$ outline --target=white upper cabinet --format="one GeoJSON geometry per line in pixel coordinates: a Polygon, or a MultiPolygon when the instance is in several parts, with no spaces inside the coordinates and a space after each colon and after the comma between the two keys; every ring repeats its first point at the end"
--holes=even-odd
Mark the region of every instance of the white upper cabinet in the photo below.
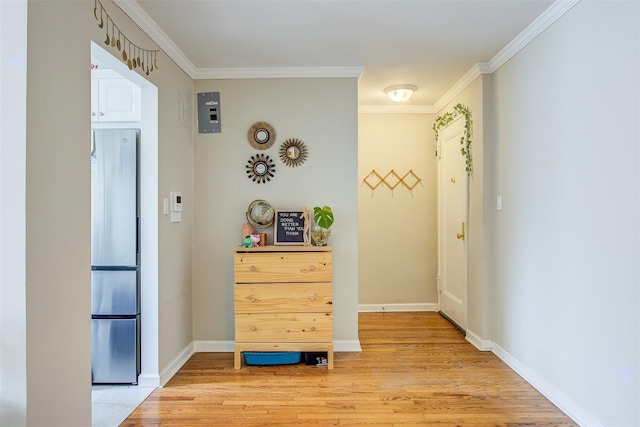
{"type": "Polygon", "coordinates": [[[92,122],[141,122],[141,92],[139,87],[111,70],[92,70],[91,91],[91,118],[92,122]]]}

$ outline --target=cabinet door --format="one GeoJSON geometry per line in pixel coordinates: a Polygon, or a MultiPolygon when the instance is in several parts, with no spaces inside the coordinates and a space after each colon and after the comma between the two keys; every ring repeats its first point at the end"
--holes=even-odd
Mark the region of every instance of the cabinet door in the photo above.
{"type": "Polygon", "coordinates": [[[99,121],[104,122],[137,122],[141,121],[141,93],[139,87],[126,79],[121,79],[117,78],[113,79],[108,78],[106,79],[99,79],[98,101],[99,109],[99,121]]]}

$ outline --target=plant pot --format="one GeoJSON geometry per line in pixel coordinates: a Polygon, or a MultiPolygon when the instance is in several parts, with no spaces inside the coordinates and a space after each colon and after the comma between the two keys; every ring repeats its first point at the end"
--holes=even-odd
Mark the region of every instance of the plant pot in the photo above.
{"type": "Polygon", "coordinates": [[[311,240],[314,246],[326,246],[331,233],[331,229],[325,229],[321,227],[314,223],[311,228],[310,235],[311,233],[311,240]]]}

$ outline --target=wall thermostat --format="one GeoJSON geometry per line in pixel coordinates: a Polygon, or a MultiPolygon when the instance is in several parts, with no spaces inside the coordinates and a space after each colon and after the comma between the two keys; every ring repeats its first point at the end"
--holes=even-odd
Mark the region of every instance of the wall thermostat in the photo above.
{"type": "Polygon", "coordinates": [[[171,192],[171,203],[172,211],[175,212],[182,212],[182,196],[180,192],[171,192]]]}
{"type": "Polygon", "coordinates": [[[173,223],[177,222],[181,222],[181,215],[183,208],[182,206],[183,200],[182,196],[180,192],[170,192],[171,206],[171,222],[173,223]]]}

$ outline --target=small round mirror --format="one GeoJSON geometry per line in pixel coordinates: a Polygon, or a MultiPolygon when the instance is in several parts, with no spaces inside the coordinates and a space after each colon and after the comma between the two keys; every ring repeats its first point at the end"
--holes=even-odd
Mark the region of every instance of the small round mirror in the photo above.
{"type": "Polygon", "coordinates": [[[272,159],[268,156],[263,154],[258,154],[251,157],[246,166],[246,171],[248,178],[258,183],[265,183],[271,180],[274,176],[275,170],[275,166],[272,159]]]}
{"type": "Polygon", "coordinates": [[[263,175],[266,173],[267,169],[267,165],[263,162],[259,162],[254,165],[254,170],[257,175],[263,175]]]}
{"type": "Polygon", "coordinates": [[[287,157],[292,160],[294,160],[298,158],[300,154],[300,150],[298,147],[294,146],[290,146],[287,150],[287,157]]]}
{"type": "Polygon", "coordinates": [[[259,129],[255,134],[255,138],[256,142],[261,143],[263,143],[262,144],[267,142],[269,138],[269,135],[267,131],[263,129],[259,129]]]}
{"type": "Polygon", "coordinates": [[[284,141],[280,148],[279,155],[280,153],[280,158],[284,164],[290,167],[295,167],[300,165],[305,162],[308,155],[308,151],[304,143],[298,139],[292,138],[284,141]]]}

